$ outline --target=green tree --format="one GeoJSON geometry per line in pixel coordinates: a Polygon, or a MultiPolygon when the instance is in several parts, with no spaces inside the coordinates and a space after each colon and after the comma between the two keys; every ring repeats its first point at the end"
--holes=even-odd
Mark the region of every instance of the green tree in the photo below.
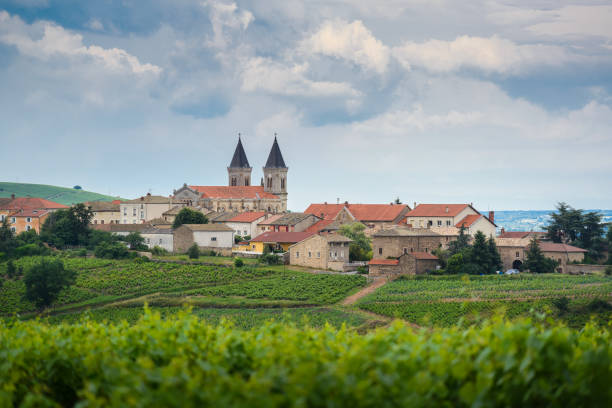
{"type": "Polygon", "coordinates": [[[365,227],[362,223],[356,223],[341,225],[339,232],[342,235],[352,240],[352,241],[349,247],[349,261],[367,261],[372,259],[372,251],[371,240],[364,234],[365,227]]]}
{"type": "Polygon", "coordinates": [[[173,224],[173,228],[177,228],[184,224],[207,224],[209,221],[205,215],[199,211],[186,207],[182,208],[176,216],[173,224]]]}
{"type": "Polygon", "coordinates": [[[490,264],[489,263],[490,269],[490,273],[494,273],[503,269],[503,265],[502,261],[501,256],[497,248],[495,240],[493,237],[489,237],[487,244],[489,250],[490,264]]]}
{"type": "Polygon", "coordinates": [[[144,250],[148,248],[145,244],[145,239],[143,238],[139,232],[131,232],[124,238],[125,242],[129,245],[130,249],[137,250],[144,250]]]}
{"type": "Polygon", "coordinates": [[[194,243],[190,248],[189,246],[188,252],[187,252],[190,259],[199,259],[200,253],[199,249],[197,244],[194,243]]]}
{"type": "Polygon", "coordinates": [[[474,237],[474,243],[472,247],[471,256],[470,262],[473,263],[482,269],[482,271],[486,273],[490,273],[491,266],[492,262],[489,248],[487,243],[486,236],[481,231],[477,231],[474,237]]]}
{"type": "Polygon", "coordinates": [[[64,268],[64,263],[60,260],[48,260],[44,258],[27,270],[24,278],[24,282],[26,289],[25,298],[34,303],[39,310],[49,306],[55,301],[62,290],[74,284],[76,277],[76,272],[64,268]]]}
{"type": "Polygon", "coordinates": [[[244,265],[244,261],[240,258],[236,258],[234,261],[234,266],[238,268],[243,267],[244,265]]]}
{"type": "Polygon", "coordinates": [[[79,203],[67,209],[59,210],[50,214],[45,221],[42,228],[41,236],[44,241],[52,244],[58,247],[62,247],[66,245],[85,245],[88,243],[90,230],[90,222],[93,217],[93,213],[90,208],[81,203],[79,203]]]}
{"type": "Polygon", "coordinates": [[[534,237],[530,243],[527,250],[526,255],[526,261],[523,267],[533,273],[553,273],[557,266],[557,262],[549,258],[545,257],[540,248],[538,241],[534,237]]]}
{"type": "Polygon", "coordinates": [[[454,241],[450,242],[448,246],[451,256],[459,253],[470,246],[470,236],[466,233],[466,229],[463,224],[460,228],[458,238],[454,241]]]}
{"type": "Polygon", "coordinates": [[[7,262],[6,269],[7,276],[9,279],[13,279],[17,274],[17,269],[14,264],[12,260],[10,260],[7,262]]]}
{"type": "Polygon", "coordinates": [[[10,229],[7,218],[5,218],[0,226],[0,259],[4,258],[2,257],[10,258],[14,255],[14,251],[18,244],[13,233],[10,229]]]}
{"type": "Polygon", "coordinates": [[[449,257],[446,267],[446,272],[450,274],[459,274],[463,272],[464,261],[463,256],[460,252],[449,257]]]}
{"type": "Polygon", "coordinates": [[[110,259],[122,259],[129,258],[130,254],[127,248],[124,243],[120,242],[101,242],[95,249],[94,254],[97,258],[110,259]]]}

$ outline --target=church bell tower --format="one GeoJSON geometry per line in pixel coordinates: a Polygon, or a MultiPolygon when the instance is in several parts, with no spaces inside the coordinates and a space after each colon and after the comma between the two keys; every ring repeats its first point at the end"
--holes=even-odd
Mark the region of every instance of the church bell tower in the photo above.
{"type": "Polygon", "coordinates": [[[239,139],[232,159],[228,169],[228,186],[251,186],[251,177],[252,167],[250,167],[247,157],[242,144],[240,134],[239,135],[239,139]]]}
{"type": "Polygon", "coordinates": [[[264,191],[274,194],[280,197],[283,202],[283,211],[286,211],[287,195],[287,178],[288,168],[285,163],[277,141],[276,133],[275,136],[274,141],[265,166],[263,169],[264,177],[264,191]]]}

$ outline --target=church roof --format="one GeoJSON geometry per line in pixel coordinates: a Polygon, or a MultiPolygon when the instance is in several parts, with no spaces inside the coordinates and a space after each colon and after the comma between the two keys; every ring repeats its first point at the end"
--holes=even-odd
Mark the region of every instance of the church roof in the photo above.
{"type": "Polygon", "coordinates": [[[276,135],[265,166],[265,168],[287,168],[278,144],[276,135]]]}
{"type": "Polygon", "coordinates": [[[250,166],[243,147],[241,141],[240,136],[235,150],[232,160],[229,167],[232,168],[250,168],[250,166]]]}
{"type": "Polygon", "coordinates": [[[260,186],[188,186],[193,190],[199,192],[202,196],[202,198],[241,199],[260,199],[264,198],[273,199],[278,199],[278,196],[264,191],[264,187],[260,186]]]}

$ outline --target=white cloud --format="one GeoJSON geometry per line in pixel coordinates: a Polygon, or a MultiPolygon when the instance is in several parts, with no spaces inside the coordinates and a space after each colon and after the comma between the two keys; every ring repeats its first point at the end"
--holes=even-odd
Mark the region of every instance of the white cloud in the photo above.
{"type": "Polygon", "coordinates": [[[257,57],[249,59],[246,63],[242,75],[242,84],[241,89],[246,92],[263,91],[274,94],[295,96],[318,97],[341,96],[345,97],[356,98],[360,96],[359,92],[352,88],[350,84],[342,82],[316,81],[311,80],[306,77],[306,73],[308,69],[308,64],[295,64],[290,66],[265,58],[257,57]]]}
{"type": "Polygon", "coordinates": [[[582,6],[572,5],[553,10],[546,11],[543,16],[547,21],[539,22],[528,27],[529,30],[537,34],[552,36],[566,36],[570,37],[593,36],[598,36],[612,39],[612,6],[608,5],[589,6],[591,5],[582,6]]]}
{"type": "Polygon", "coordinates": [[[91,18],[86,25],[89,28],[96,31],[101,31],[105,28],[104,27],[100,20],[99,20],[95,18],[91,18]]]}
{"type": "Polygon", "coordinates": [[[301,42],[300,47],[301,52],[308,54],[319,54],[347,60],[352,62],[367,69],[382,73],[386,72],[390,57],[388,47],[374,37],[361,21],[357,20],[351,23],[341,20],[331,20],[326,22],[311,36],[301,42]]]}
{"type": "Polygon", "coordinates": [[[517,74],[522,72],[529,67],[545,65],[560,65],[572,59],[562,47],[537,44],[519,45],[509,40],[493,36],[488,38],[465,36],[461,36],[452,41],[437,40],[433,39],[422,43],[406,42],[402,45],[393,49],[393,54],[404,67],[409,69],[413,66],[417,66],[432,72],[450,72],[468,68],[481,70],[488,73],[517,74]]]}
{"type": "Polygon", "coordinates": [[[11,17],[6,11],[0,11],[0,42],[15,46],[21,54],[43,60],[55,56],[60,56],[72,58],[92,59],[95,64],[101,64],[108,70],[119,72],[126,71],[138,74],[149,73],[158,74],[163,70],[159,67],[149,63],[141,63],[138,58],[119,48],[105,48],[95,45],[87,46],[83,44],[83,37],[50,22],[38,22],[28,25],[17,17],[11,17]],[[34,38],[42,32],[42,37],[36,39],[34,38]]]}
{"type": "Polygon", "coordinates": [[[247,10],[239,10],[235,3],[227,3],[216,1],[207,1],[202,4],[210,8],[210,19],[213,29],[213,38],[208,41],[209,45],[218,48],[222,48],[226,47],[230,40],[226,29],[244,31],[254,19],[253,14],[247,10]]]}

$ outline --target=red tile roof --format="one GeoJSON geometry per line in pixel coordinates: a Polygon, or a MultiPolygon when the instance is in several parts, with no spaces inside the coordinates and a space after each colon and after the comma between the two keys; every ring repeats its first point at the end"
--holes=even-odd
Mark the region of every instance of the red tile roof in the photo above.
{"type": "Polygon", "coordinates": [[[524,238],[530,236],[530,235],[535,236],[542,236],[547,234],[545,232],[537,231],[505,231],[498,236],[498,238],[524,238]]]}
{"type": "Polygon", "coordinates": [[[552,252],[575,253],[585,253],[589,251],[580,248],[565,244],[548,242],[544,242],[540,241],[539,245],[542,252],[552,252]]]}
{"type": "Polygon", "coordinates": [[[14,210],[27,209],[31,210],[34,209],[60,209],[69,208],[68,206],[40,198],[28,197],[21,197],[13,199],[10,203],[3,206],[2,209],[14,210]]]}
{"type": "Polygon", "coordinates": [[[456,224],[455,227],[460,228],[461,228],[462,225],[467,228],[469,227],[479,219],[483,216],[480,214],[469,214],[456,224]]]}
{"type": "Polygon", "coordinates": [[[189,186],[191,189],[201,193],[203,198],[211,198],[256,199],[261,198],[278,199],[278,196],[264,191],[264,187],[260,186],[189,186]]]}
{"type": "Polygon", "coordinates": [[[265,216],[267,214],[264,212],[244,212],[226,221],[227,222],[241,222],[250,223],[255,221],[265,216]]]}
{"type": "Polygon", "coordinates": [[[49,211],[45,210],[35,210],[29,209],[27,210],[20,210],[9,214],[10,217],[29,217],[36,218],[40,217],[49,213],[49,211]]]}
{"type": "Polygon", "coordinates": [[[309,227],[304,231],[307,232],[317,233],[324,229],[326,227],[334,222],[334,220],[332,219],[322,219],[309,227]]]}
{"type": "Polygon", "coordinates": [[[457,215],[466,208],[471,206],[468,204],[419,204],[411,211],[407,213],[407,217],[413,216],[416,217],[453,217],[457,215]]]}
{"type": "Polygon", "coordinates": [[[438,260],[438,258],[430,253],[424,252],[411,252],[413,253],[409,253],[415,258],[421,260],[438,260]]]}
{"type": "Polygon", "coordinates": [[[408,206],[400,204],[348,204],[311,204],[305,211],[305,213],[313,214],[326,219],[334,219],[345,206],[351,214],[359,221],[392,221],[401,215],[402,211],[406,210],[408,206]]]}
{"type": "Polygon", "coordinates": [[[271,231],[259,235],[251,240],[251,242],[265,242],[288,243],[296,243],[301,241],[315,234],[314,233],[308,232],[275,232],[271,231]]]}
{"type": "Polygon", "coordinates": [[[399,264],[399,260],[395,259],[372,259],[369,263],[369,265],[397,265],[399,264]]]}

